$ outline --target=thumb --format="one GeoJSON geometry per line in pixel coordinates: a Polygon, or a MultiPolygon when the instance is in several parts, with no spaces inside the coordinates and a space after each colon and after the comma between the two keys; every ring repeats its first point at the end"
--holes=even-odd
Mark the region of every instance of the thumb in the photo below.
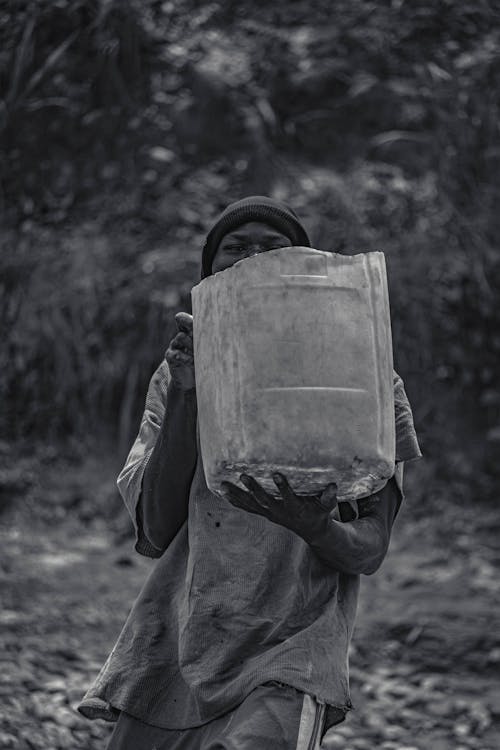
{"type": "Polygon", "coordinates": [[[175,318],[176,324],[179,331],[182,331],[188,334],[192,334],[193,328],[193,316],[186,312],[180,312],[176,313],[175,318]]]}
{"type": "Polygon", "coordinates": [[[337,503],[337,492],[338,488],[336,483],[332,482],[320,493],[319,499],[322,505],[330,510],[332,510],[336,507],[337,503]]]}

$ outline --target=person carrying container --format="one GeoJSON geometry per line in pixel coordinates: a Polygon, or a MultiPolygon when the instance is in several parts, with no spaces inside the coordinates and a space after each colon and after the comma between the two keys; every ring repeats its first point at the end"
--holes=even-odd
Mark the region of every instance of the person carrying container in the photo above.
{"type": "MultiPolygon", "coordinates": [[[[276,497],[268,494],[252,475],[240,475],[246,491],[227,481],[221,494],[210,493],[205,481],[199,440],[191,315],[181,311],[175,316],[178,330],[151,379],[139,432],[116,483],[135,527],[135,551],[158,560],[141,589],[113,649],[77,709],[88,718],[101,718],[116,722],[107,750],[311,750],[319,747],[328,729],[343,720],[352,706],[349,689],[348,649],[354,626],[361,575],[372,575],[380,566],[388,550],[392,527],[403,498],[403,463],[421,457],[411,410],[401,377],[394,372],[396,471],[381,491],[352,503],[337,502],[335,485],[330,484],[315,496],[296,495],[286,476],[275,474],[276,497]]],[[[296,213],[284,203],[266,196],[249,196],[228,205],[208,233],[202,254],[201,279],[254,255],[277,247],[311,246],[308,236],[296,213]]]]}

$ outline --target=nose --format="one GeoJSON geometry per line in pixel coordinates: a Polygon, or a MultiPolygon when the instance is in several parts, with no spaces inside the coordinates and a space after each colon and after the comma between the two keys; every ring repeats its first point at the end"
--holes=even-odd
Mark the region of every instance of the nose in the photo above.
{"type": "Polygon", "coordinates": [[[262,246],[259,244],[254,244],[256,245],[252,245],[248,246],[247,253],[247,257],[251,257],[258,254],[262,251],[262,246]]]}

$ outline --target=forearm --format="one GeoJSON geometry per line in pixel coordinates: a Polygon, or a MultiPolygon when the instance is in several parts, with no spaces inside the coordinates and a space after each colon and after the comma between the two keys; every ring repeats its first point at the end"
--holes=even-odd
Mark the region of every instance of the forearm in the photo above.
{"type": "Polygon", "coordinates": [[[307,539],[308,543],[320,558],[329,566],[341,572],[351,574],[372,574],[378,569],[386,554],[387,548],[380,526],[374,518],[365,518],[350,522],[342,523],[330,517],[312,539],[307,539]]]}
{"type": "Polygon", "coordinates": [[[146,535],[154,545],[161,549],[165,549],[175,536],[187,517],[188,509],[189,491],[197,459],[196,436],[197,402],[195,389],[184,391],[179,389],[172,380],[168,385],[167,400],[167,408],[155,446],[147,464],[143,477],[138,512],[146,535]]]}
{"type": "Polygon", "coordinates": [[[352,574],[371,574],[377,570],[384,558],[388,548],[392,525],[402,498],[402,494],[394,478],[390,478],[384,488],[372,496],[361,517],[354,521],[344,523],[335,519],[333,514],[337,500],[335,483],[330,483],[319,495],[299,496],[295,494],[284,475],[276,471],[272,476],[281,497],[276,497],[267,492],[252,476],[242,472],[240,479],[247,491],[228,481],[222,481],[220,491],[235,507],[267,517],[271,522],[284,526],[304,539],[324,562],[336,570],[352,574]]]}
{"type": "Polygon", "coordinates": [[[370,575],[377,571],[386,555],[389,543],[391,528],[400,502],[400,493],[395,481],[392,477],[385,487],[381,490],[367,515],[354,521],[343,523],[334,519],[331,515],[319,520],[317,528],[307,534],[306,540],[319,557],[329,566],[344,573],[370,575]]]}

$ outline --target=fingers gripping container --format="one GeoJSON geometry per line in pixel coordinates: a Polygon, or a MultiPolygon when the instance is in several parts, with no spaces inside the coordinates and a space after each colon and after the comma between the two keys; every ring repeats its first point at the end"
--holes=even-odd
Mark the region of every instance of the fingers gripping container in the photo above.
{"type": "Polygon", "coordinates": [[[298,246],[271,250],[243,260],[199,282],[192,290],[194,356],[201,452],[208,489],[217,493],[224,479],[242,487],[238,477],[242,471],[254,476],[273,496],[279,495],[271,472],[282,471],[297,494],[315,494],[332,481],[338,484],[338,500],[353,500],[380,490],[395,471],[395,435],[392,340],[385,260],[382,251],[346,256],[298,246]]]}

